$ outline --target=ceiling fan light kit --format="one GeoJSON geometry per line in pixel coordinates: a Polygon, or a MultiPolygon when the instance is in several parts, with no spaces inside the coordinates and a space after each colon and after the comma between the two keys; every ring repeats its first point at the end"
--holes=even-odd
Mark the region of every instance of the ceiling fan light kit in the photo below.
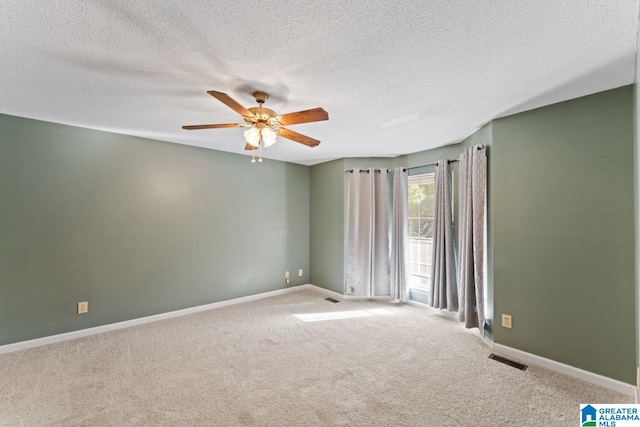
{"type": "MultiPolygon", "coordinates": [[[[245,150],[255,150],[263,146],[268,147],[275,144],[278,135],[284,138],[312,147],[319,145],[320,141],[287,129],[285,126],[318,121],[328,120],[328,114],[323,108],[316,108],[282,115],[278,115],[271,109],[263,107],[264,102],[268,99],[269,95],[261,91],[257,91],[252,94],[259,106],[247,109],[224,93],[209,90],[208,93],[241,115],[245,123],[219,124],[195,125],[182,126],[186,130],[193,130],[238,127],[250,127],[243,132],[246,143],[245,150]]],[[[252,156],[252,163],[255,163],[255,156],[252,156]]],[[[263,162],[260,154],[259,162],[263,162]]]]}
{"type": "Polygon", "coordinates": [[[244,132],[244,136],[247,143],[254,147],[259,148],[261,140],[265,147],[268,147],[272,145],[276,142],[277,134],[277,129],[273,129],[267,126],[263,123],[257,123],[249,129],[244,132]]]}

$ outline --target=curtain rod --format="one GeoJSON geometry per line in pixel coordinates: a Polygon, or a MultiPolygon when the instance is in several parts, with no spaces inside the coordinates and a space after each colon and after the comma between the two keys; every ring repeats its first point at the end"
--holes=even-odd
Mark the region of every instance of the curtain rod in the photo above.
{"type": "MultiPolygon", "coordinates": [[[[431,163],[429,164],[428,164],[417,166],[407,168],[403,169],[403,171],[407,171],[412,169],[416,169],[431,166],[435,166],[438,164],[436,163],[431,163]]],[[[459,162],[459,160],[455,159],[451,160],[446,161],[449,163],[452,163],[459,162]]]]}
{"type": "MultiPolygon", "coordinates": [[[[388,173],[391,170],[387,169],[374,169],[376,170],[374,171],[379,173],[383,171],[388,173]]],[[[361,170],[357,170],[361,173],[367,173],[371,172],[367,169],[359,169],[361,170]]],[[[348,169],[343,171],[345,173],[353,173],[354,171],[354,169],[348,169]]]]}
{"type": "MultiPolygon", "coordinates": [[[[436,163],[432,163],[428,164],[417,166],[402,169],[405,171],[405,172],[409,170],[414,169],[431,166],[435,166],[438,164],[436,163]]],[[[379,172],[383,171],[390,172],[390,170],[388,169],[375,169],[375,172],[379,172]]],[[[353,173],[354,169],[349,169],[342,171],[345,173],[353,173]]],[[[448,163],[455,163],[460,161],[457,159],[452,160],[448,160],[448,163]]],[[[362,173],[369,173],[368,169],[362,170],[364,169],[360,169],[359,172],[362,173]]],[[[484,148],[484,145],[479,145],[476,149],[480,150],[484,148]]]]}
{"type": "MultiPolygon", "coordinates": [[[[437,163],[430,163],[432,164],[427,164],[408,168],[404,168],[403,171],[408,171],[408,170],[437,165],[437,163]]],[[[386,172],[390,172],[390,170],[388,169],[374,169],[376,170],[374,171],[379,173],[383,171],[386,172]]],[[[359,173],[369,173],[369,169],[361,169],[357,171],[361,172],[359,173]]],[[[353,173],[355,169],[349,169],[342,171],[345,173],[353,173]]],[[[448,160],[448,163],[451,163],[458,162],[458,160],[448,160]]]]}
{"type": "MultiPolygon", "coordinates": [[[[411,167],[403,169],[403,171],[408,171],[408,170],[420,168],[430,166],[435,166],[438,164],[436,163],[429,163],[431,164],[426,164],[424,165],[411,167]]],[[[452,160],[448,160],[448,163],[455,163],[460,161],[458,159],[454,159],[452,160]]],[[[476,150],[480,150],[484,148],[484,145],[478,145],[476,150]]]]}

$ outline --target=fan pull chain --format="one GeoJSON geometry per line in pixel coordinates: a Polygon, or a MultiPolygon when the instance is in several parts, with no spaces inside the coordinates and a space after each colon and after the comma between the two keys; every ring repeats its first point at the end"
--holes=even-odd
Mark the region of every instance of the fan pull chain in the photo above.
{"type": "Polygon", "coordinates": [[[252,156],[251,163],[255,163],[256,162],[255,157],[255,150],[251,150],[252,152],[252,156]]]}
{"type": "Polygon", "coordinates": [[[261,155],[262,145],[264,144],[261,140],[261,143],[259,145],[259,160],[257,161],[262,162],[263,160],[261,155]]]}

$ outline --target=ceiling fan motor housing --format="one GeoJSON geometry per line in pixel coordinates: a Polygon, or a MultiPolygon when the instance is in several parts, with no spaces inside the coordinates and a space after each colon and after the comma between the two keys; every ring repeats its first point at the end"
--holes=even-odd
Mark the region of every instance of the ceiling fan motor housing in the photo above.
{"type": "Polygon", "coordinates": [[[268,108],[260,107],[251,107],[247,109],[257,117],[261,119],[267,119],[271,117],[275,117],[276,115],[275,111],[268,108]]]}
{"type": "Polygon", "coordinates": [[[245,122],[255,125],[262,123],[267,125],[271,127],[277,125],[276,113],[272,110],[267,108],[261,107],[252,107],[248,109],[252,114],[253,112],[253,117],[244,117],[245,122]]]}

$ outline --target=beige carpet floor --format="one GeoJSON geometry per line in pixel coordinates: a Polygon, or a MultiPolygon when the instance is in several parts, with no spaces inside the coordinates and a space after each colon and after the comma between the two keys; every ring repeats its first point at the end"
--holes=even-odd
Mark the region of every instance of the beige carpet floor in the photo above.
{"type": "Polygon", "coordinates": [[[629,397],[534,366],[523,372],[488,359],[490,351],[478,336],[464,329],[457,321],[433,311],[414,306],[372,301],[345,301],[335,304],[325,301],[324,296],[308,290],[0,356],[0,426],[85,425],[258,426],[578,426],[580,403],[632,403],[629,397]]]}

